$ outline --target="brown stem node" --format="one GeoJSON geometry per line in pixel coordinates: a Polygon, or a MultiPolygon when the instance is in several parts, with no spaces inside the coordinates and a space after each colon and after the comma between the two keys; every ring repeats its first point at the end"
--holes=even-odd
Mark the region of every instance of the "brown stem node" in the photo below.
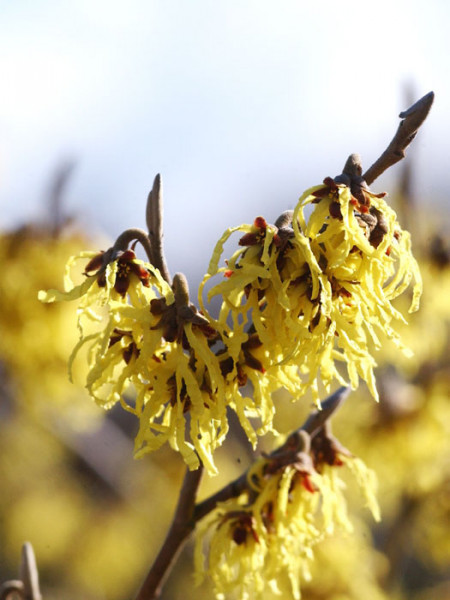
{"type": "Polygon", "coordinates": [[[280,229],[283,228],[287,227],[291,227],[292,223],[293,215],[294,210],[286,210],[277,218],[275,222],[275,226],[280,229]]]}

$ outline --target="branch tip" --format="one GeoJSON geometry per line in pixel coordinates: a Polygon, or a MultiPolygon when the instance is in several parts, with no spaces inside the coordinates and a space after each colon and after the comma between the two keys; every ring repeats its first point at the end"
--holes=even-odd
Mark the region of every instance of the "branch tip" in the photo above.
{"type": "Polygon", "coordinates": [[[176,305],[179,307],[184,306],[189,306],[189,288],[187,279],[183,273],[176,273],[173,278],[172,287],[174,293],[176,305]]]}
{"type": "Polygon", "coordinates": [[[404,158],[406,149],[412,141],[428,115],[434,100],[434,92],[431,91],[420,99],[406,110],[401,112],[399,116],[402,120],[399,125],[394,137],[386,149],[370,168],[364,173],[362,177],[369,186],[372,183],[385,171],[390,167],[404,158]]]}
{"type": "Polygon", "coordinates": [[[361,158],[359,154],[353,153],[348,158],[344,166],[343,170],[343,174],[349,176],[352,180],[362,175],[362,167],[361,158]]]}
{"type": "Polygon", "coordinates": [[[409,108],[399,114],[399,118],[405,119],[411,116],[416,113],[421,116],[421,123],[424,121],[428,114],[434,101],[435,93],[431,91],[424,96],[415,103],[409,108]]]}
{"type": "Polygon", "coordinates": [[[154,179],[152,188],[148,195],[146,209],[146,221],[149,233],[149,237],[151,242],[151,262],[158,269],[165,280],[170,284],[170,276],[164,256],[163,245],[163,188],[161,175],[158,173],[154,179]]]}
{"type": "Polygon", "coordinates": [[[303,430],[307,432],[312,436],[318,432],[333,414],[343,403],[349,395],[351,391],[350,387],[342,386],[321,404],[321,409],[314,412],[310,415],[301,428],[303,430]]]}

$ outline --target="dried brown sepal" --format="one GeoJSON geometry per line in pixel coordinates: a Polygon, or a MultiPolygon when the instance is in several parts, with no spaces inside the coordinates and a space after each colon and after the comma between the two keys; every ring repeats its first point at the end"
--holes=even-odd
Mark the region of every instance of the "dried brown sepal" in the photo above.
{"type": "Polygon", "coordinates": [[[266,230],[267,228],[267,223],[265,219],[263,217],[259,216],[260,217],[256,217],[254,221],[254,227],[255,227],[262,230],[266,230]]]}
{"type": "Polygon", "coordinates": [[[241,246],[252,246],[257,244],[260,243],[260,238],[258,234],[251,232],[249,232],[240,238],[238,244],[241,246]]]}
{"type": "Polygon", "coordinates": [[[98,271],[100,269],[104,266],[104,261],[105,253],[104,251],[100,251],[99,253],[92,258],[90,260],[86,266],[85,269],[84,273],[85,275],[89,275],[89,273],[98,271]]]}
{"type": "Polygon", "coordinates": [[[268,461],[264,469],[264,475],[272,475],[284,469],[288,466],[292,466],[299,472],[305,474],[312,474],[314,470],[313,462],[308,452],[291,449],[287,449],[284,451],[271,456],[266,456],[268,461]]]}
{"type": "Polygon", "coordinates": [[[376,248],[378,247],[389,230],[389,226],[387,221],[383,213],[374,207],[372,207],[370,212],[376,219],[376,224],[371,233],[369,237],[369,241],[372,246],[376,248]]]}
{"type": "Polygon", "coordinates": [[[152,299],[150,303],[150,311],[154,316],[159,317],[159,322],[152,327],[153,330],[162,329],[162,335],[166,341],[182,343],[185,349],[189,349],[189,345],[183,329],[187,323],[191,323],[194,330],[199,330],[209,341],[213,341],[219,338],[219,334],[204,316],[192,304],[179,306],[175,303],[168,305],[165,298],[152,299]]]}
{"type": "Polygon", "coordinates": [[[329,207],[329,212],[331,217],[341,220],[343,219],[340,203],[336,201],[332,201],[329,207]]]}
{"type": "Polygon", "coordinates": [[[342,460],[341,456],[352,456],[349,450],[342,445],[331,433],[331,428],[329,422],[326,422],[325,426],[321,428],[311,441],[311,457],[315,470],[320,473],[323,469],[324,465],[335,466],[341,466],[344,464],[342,460]]]}
{"type": "Polygon", "coordinates": [[[136,255],[134,251],[129,249],[118,255],[117,261],[117,273],[114,288],[119,294],[123,296],[127,293],[131,280],[132,275],[135,275],[145,287],[149,287],[150,283],[149,281],[150,275],[149,271],[142,265],[136,261],[136,255]]]}
{"type": "Polygon", "coordinates": [[[334,179],[330,177],[326,177],[323,181],[324,187],[317,190],[312,193],[312,196],[317,199],[313,203],[319,202],[323,197],[330,196],[336,196],[338,191],[338,186],[334,179]]]}
{"type": "Polygon", "coordinates": [[[249,232],[243,235],[238,242],[240,246],[251,246],[263,243],[266,232],[268,226],[266,220],[260,216],[255,218],[253,226],[256,231],[249,232]]]}
{"type": "Polygon", "coordinates": [[[265,369],[262,364],[260,360],[255,357],[251,352],[251,351],[256,349],[262,346],[262,343],[260,339],[257,334],[251,334],[246,342],[242,343],[242,349],[244,357],[244,361],[247,366],[262,373],[265,373],[265,369]]]}
{"type": "Polygon", "coordinates": [[[136,358],[139,356],[140,352],[135,343],[131,342],[123,351],[123,358],[126,364],[128,364],[131,362],[132,358],[136,358]]]}
{"type": "Polygon", "coordinates": [[[243,510],[241,511],[231,511],[225,514],[222,520],[221,524],[223,524],[227,521],[231,520],[232,539],[238,546],[246,543],[249,534],[257,544],[260,541],[256,531],[256,521],[253,515],[247,511],[243,510]]]}

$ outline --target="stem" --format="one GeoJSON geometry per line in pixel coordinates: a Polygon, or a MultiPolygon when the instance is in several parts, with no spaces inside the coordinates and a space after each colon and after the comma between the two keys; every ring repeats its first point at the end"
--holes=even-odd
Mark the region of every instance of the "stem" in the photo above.
{"type": "Polygon", "coordinates": [[[426,118],[430,110],[434,100],[434,92],[431,91],[405,111],[401,112],[399,116],[402,120],[394,137],[384,152],[367,171],[363,174],[363,178],[369,186],[374,181],[387,169],[405,157],[405,151],[416,135],[418,130],[426,118]]]}
{"type": "Polygon", "coordinates": [[[20,569],[20,577],[24,585],[24,596],[25,600],[41,600],[42,598],[39,586],[39,579],[36,561],[33,548],[30,542],[25,542],[22,547],[22,553],[20,569]]]}
{"type": "Polygon", "coordinates": [[[0,600],[10,600],[19,597],[23,600],[42,600],[39,584],[39,577],[34,552],[30,542],[25,542],[22,547],[21,560],[19,574],[20,579],[7,581],[0,586],[0,600]]]}
{"type": "Polygon", "coordinates": [[[50,187],[48,203],[49,215],[49,221],[51,224],[51,235],[56,239],[60,234],[64,225],[67,220],[63,214],[63,205],[64,195],[75,166],[75,161],[69,160],[62,163],[57,169],[50,187]]]}
{"type": "Polygon", "coordinates": [[[153,186],[148,196],[146,211],[146,219],[151,245],[151,261],[154,266],[158,268],[164,279],[170,284],[170,276],[164,255],[163,244],[163,205],[162,182],[161,175],[157,174],[154,180],[153,186]]]}
{"type": "Polygon", "coordinates": [[[116,257],[117,252],[126,250],[131,242],[137,240],[143,247],[145,251],[150,262],[152,262],[152,250],[149,237],[144,230],[137,228],[132,228],[124,231],[116,240],[112,250],[112,260],[116,257]]]}
{"type": "Polygon", "coordinates": [[[388,560],[389,570],[383,583],[383,586],[386,591],[397,589],[399,582],[404,583],[405,578],[404,567],[405,559],[407,559],[405,549],[409,546],[411,533],[414,527],[414,520],[417,515],[417,511],[420,505],[420,498],[415,498],[406,494],[403,496],[399,511],[393,522],[389,524],[389,528],[384,539],[381,544],[381,550],[388,560]]]}
{"type": "MultiPolygon", "coordinates": [[[[289,435],[285,443],[281,446],[273,451],[270,456],[278,454],[286,448],[291,447],[291,441],[300,431],[304,431],[312,437],[318,433],[332,415],[348,396],[350,392],[350,388],[346,387],[341,387],[323,402],[321,410],[314,411],[300,428],[289,435]]],[[[195,522],[199,521],[216,507],[218,503],[238,496],[249,488],[246,471],[239,477],[211,496],[195,506],[194,517],[195,522]]],[[[300,438],[298,442],[303,442],[300,438]]]]}
{"type": "Polygon", "coordinates": [[[159,597],[164,583],[180,551],[188,537],[195,527],[194,512],[196,495],[202,476],[203,468],[201,465],[200,468],[194,471],[187,469],[184,478],[173,520],[165,540],[135,600],[151,600],[159,597]]]}
{"type": "Polygon", "coordinates": [[[350,394],[352,388],[342,386],[322,403],[320,410],[314,411],[300,428],[310,434],[311,437],[314,437],[330,418],[336,410],[340,407],[350,394]]]}

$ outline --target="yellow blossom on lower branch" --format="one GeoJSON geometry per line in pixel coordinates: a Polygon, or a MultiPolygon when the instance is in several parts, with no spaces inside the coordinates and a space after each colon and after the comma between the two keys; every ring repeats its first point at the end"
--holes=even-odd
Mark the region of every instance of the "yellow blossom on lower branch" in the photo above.
{"type": "Polygon", "coordinates": [[[264,597],[269,588],[273,594],[297,600],[301,598],[301,582],[310,580],[310,569],[315,553],[315,546],[323,539],[339,530],[350,532],[352,527],[348,517],[344,483],[338,473],[338,467],[347,466],[354,475],[374,519],[379,520],[379,511],[375,496],[375,476],[360,460],[350,455],[345,449],[337,450],[325,435],[316,444],[299,452],[286,451],[257,461],[248,474],[249,489],[238,498],[219,504],[212,516],[201,525],[197,534],[195,557],[197,579],[200,583],[207,574],[212,579],[217,600],[224,600],[233,590],[241,600],[256,600],[264,597]]]}

